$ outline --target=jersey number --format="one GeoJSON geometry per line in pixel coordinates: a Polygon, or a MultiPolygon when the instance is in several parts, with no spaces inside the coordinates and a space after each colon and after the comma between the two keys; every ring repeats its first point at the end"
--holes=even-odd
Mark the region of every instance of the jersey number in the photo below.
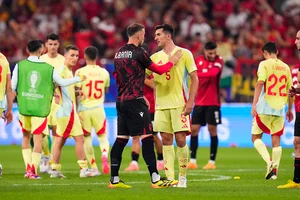
{"type": "Polygon", "coordinates": [[[2,81],[2,66],[0,64],[0,84],[2,81]]]}
{"type": "Polygon", "coordinates": [[[91,98],[93,94],[93,96],[95,99],[100,99],[102,96],[103,92],[100,86],[101,83],[103,83],[105,82],[101,80],[97,80],[95,81],[91,81],[87,84],[86,85],[88,88],[89,86],[89,91],[88,98],[91,98]],[[94,91],[93,92],[93,87],[96,90],[94,91]]]}
{"type": "Polygon", "coordinates": [[[170,80],[171,76],[170,76],[169,72],[166,72],[166,80],[170,80]]]}
{"type": "Polygon", "coordinates": [[[273,75],[269,76],[268,81],[272,83],[271,84],[268,88],[267,94],[271,96],[275,96],[277,95],[277,91],[273,91],[275,90],[274,88],[275,86],[278,82],[278,80],[280,84],[279,91],[279,96],[285,97],[286,95],[287,97],[287,94],[285,90],[286,86],[287,79],[286,75],[283,75],[278,78],[276,75],[272,74],[273,75]]]}

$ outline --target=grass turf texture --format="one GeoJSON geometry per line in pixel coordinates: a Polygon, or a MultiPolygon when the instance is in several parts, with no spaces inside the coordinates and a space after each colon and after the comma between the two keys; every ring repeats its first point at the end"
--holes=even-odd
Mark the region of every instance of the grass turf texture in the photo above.
{"type": "MultiPolygon", "coordinates": [[[[293,177],[293,160],[290,156],[294,149],[283,149],[282,159],[277,180],[265,180],[266,165],[254,148],[219,148],[216,165],[217,170],[206,171],[201,169],[206,164],[209,152],[209,148],[200,148],[198,151],[198,166],[200,169],[194,170],[188,170],[188,188],[152,189],[148,172],[141,155],[139,161],[140,167],[140,171],[136,172],[125,172],[125,169],[128,165],[130,161],[130,147],[126,148],[123,154],[123,159],[120,172],[120,178],[134,188],[128,189],[108,189],[107,186],[109,179],[109,175],[100,175],[99,177],[87,178],[79,178],[79,168],[76,162],[75,149],[71,146],[67,146],[63,148],[62,159],[62,171],[69,179],[50,179],[49,174],[41,174],[42,180],[31,180],[23,178],[24,172],[24,165],[20,146],[0,146],[0,161],[3,167],[3,174],[0,180],[0,200],[15,199],[28,199],[32,200],[37,199],[85,199],[124,199],[128,200],[139,199],[153,199],[151,200],[168,199],[216,199],[220,200],[229,199],[266,199],[279,200],[298,199],[300,190],[294,189],[276,189],[278,185],[284,184],[293,177]],[[234,176],[239,176],[241,180],[234,180],[234,176]]],[[[100,149],[95,148],[98,166],[101,170],[100,149]]],[[[179,173],[176,169],[176,179],[179,173]]],[[[164,171],[159,172],[164,177],[164,171]]],[[[178,168],[177,161],[174,169],[178,168]]]]}

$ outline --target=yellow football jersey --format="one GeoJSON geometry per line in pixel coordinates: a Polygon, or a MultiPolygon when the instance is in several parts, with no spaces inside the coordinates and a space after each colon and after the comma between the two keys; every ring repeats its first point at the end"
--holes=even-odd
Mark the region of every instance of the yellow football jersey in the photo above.
{"type": "Polygon", "coordinates": [[[54,68],[55,69],[64,65],[65,57],[60,54],[56,55],[58,56],[54,58],[51,58],[47,55],[49,54],[45,54],[41,56],[40,55],[40,59],[53,66],[54,68]]]}
{"type": "Polygon", "coordinates": [[[257,107],[258,114],[271,114],[278,115],[275,113],[269,112],[267,108],[269,106],[273,109],[278,110],[282,110],[287,102],[288,96],[287,91],[292,87],[292,81],[290,69],[288,65],[278,59],[268,59],[260,62],[257,73],[258,77],[258,80],[264,81],[265,83],[264,87],[260,95],[257,107]]]}
{"type": "MultiPolygon", "coordinates": [[[[188,87],[189,73],[193,72],[193,71],[197,70],[192,53],[188,50],[177,46],[171,53],[172,56],[177,50],[182,49],[182,53],[183,55],[177,64],[171,68],[171,70],[161,75],[154,73],[156,104],[156,110],[163,109],[169,109],[174,108],[183,107],[188,98],[188,87]]],[[[163,65],[169,61],[169,56],[162,50],[150,56],[153,62],[159,65],[163,65]]],[[[149,69],[145,72],[149,75],[152,73],[149,69]]]]}
{"type": "MultiPolygon", "coordinates": [[[[59,100],[60,99],[59,105],[60,105],[59,109],[57,113],[57,118],[63,117],[70,116],[71,113],[73,108],[76,110],[76,106],[75,89],[75,85],[73,84],[68,86],[62,87],[64,86],[60,86],[56,89],[56,93],[60,96],[59,100]]],[[[71,70],[67,67],[65,66],[61,66],[63,67],[57,68],[58,73],[61,77],[65,79],[69,78],[73,78],[73,74],[71,70]]]]}
{"type": "Polygon", "coordinates": [[[110,78],[109,74],[107,70],[97,65],[88,65],[84,67],[77,70],[75,74],[85,75],[87,78],[85,81],[77,83],[76,86],[81,88],[83,95],[84,98],[82,98],[79,104],[79,111],[80,111],[97,107],[102,106],[103,106],[104,101],[105,97],[105,88],[108,88],[110,85],[110,78]]]}
{"type": "Polygon", "coordinates": [[[6,89],[7,75],[10,74],[10,69],[8,61],[5,56],[1,53],[0,54],[0,105],[1,103],[4,99],[6,89]]]}

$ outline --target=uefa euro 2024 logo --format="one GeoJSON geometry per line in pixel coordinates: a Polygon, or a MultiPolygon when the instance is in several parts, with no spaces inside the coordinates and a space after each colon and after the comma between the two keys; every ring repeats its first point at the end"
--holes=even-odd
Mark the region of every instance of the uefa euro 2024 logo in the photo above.
{"type": "Polygon", "coordinates": [[[41,80],[41,76],[39,72],[37,71],[30,71],[28,74],[27,78],[27,82],[30,88],[29,87],[29,92],[36,93],[37,91],[37,89],[40,84],[41,80]]]}

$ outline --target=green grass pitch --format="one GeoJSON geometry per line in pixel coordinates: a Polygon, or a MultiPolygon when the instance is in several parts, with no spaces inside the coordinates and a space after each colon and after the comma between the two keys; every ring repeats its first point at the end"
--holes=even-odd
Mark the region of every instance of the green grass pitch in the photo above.
{"type": "MultiPolygon", "coordinates": [[[[0,200],[15,199],[29,200],[40,199],[74,199],[78,200],[85,199],[99,199],[103,200],[112,199],[117,200],[122,199],[126,200],[141,199],[162,200],[171,199],[183,200],[192,199],[210,200],[217,199],[219,200],[228,199],[266,199],[279,200],[298,199],[300,192],[298,189],[277,189],[276,186],[285,183],[293,177],[293,160],[290,156],[294,149],[283,149],[282,159],[280,165],[279,172],[277,180],[265,180],[266,166],[254,148],[219,148],[216,165],[218,169],[209,171],[202,170],[201,167],[208,161],[209,148],[200,148],[198,151],[198,164],[200,169],[188,171],[188,188],[180,188],[152,189],[148,172],[141,155],[139,162],[141,171],[128,173],[124,171],[130,161],[130,147],[126,148],[123,154],[123,159],[120,172],[120,178],[133,187],[130,189],[108,189],[107,184],[109,180],[109,175],[102,175],[92,178],[79,178],[79,170],[76,160],[75,152],[73,146],[67,146],[63,148],[62,159],[62,171],[69,179],[50,179],[49,174],[41,174],[42,180],[29,180],[23,178],[24,172],[24,166],[20,146],[0,146],[0,162],[3,167],[3,174],[0,180],[0,200]],[[241,180],[233,180],[234,176],[239,176],[241,180]]],[[[97,161],[99,169],[101,169],[100,154],[99,147],[95,147],[96,155],[99,159],[97,161]]],[[[164,177],[164,171],[159,172],[164,177]]],[[[178,166],[176,161],[175,166],[178,166]]],[[[176,173],[178,177],[178,171],[176,173]]]]}

